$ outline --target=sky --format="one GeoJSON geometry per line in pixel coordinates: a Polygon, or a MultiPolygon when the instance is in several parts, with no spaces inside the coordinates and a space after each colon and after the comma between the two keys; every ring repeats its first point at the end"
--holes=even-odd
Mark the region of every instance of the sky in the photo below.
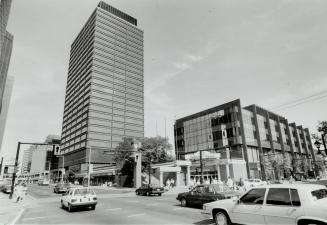
{"type": "MultiPolygon", "coordinates": [[[[138,19],[138,28],[144,30],[145,131],[145,136],[167,135],[173,144],[173,124],[176,119],[240,98],[243,106],[257,104],[308,128],[313,133],[316,129],[317,121],[326,120],[327,110],[327,62],[327,1],[321,0],[234,0],[208,0],[204,1],[186,0],[106,0],[104,1],[138,19]]],[[[7,30],[14,35],[14,45],[8,75],[16,77],[14,85],[2,150],[2,154],[7,158],[14,157],[18,141],[33,142],[43,142],[48,134],[61,134],[64,100],[70,49],[71,44],[97,5],[98,0],[13,0],[7,30]]]]}

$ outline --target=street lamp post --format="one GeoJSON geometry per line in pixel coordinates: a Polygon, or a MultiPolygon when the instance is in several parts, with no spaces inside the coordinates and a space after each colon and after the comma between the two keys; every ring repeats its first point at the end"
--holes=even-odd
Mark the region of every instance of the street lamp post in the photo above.
{"type": "MultiPolygon", "coordinates": [[[[57,156],[55,157],[62,158],[62,169],[61,178],[61,182],[63,182],[63,178],[64,164],[64,156],[57,156]]],[[[59,165],[58,166],[59,168],[59,165]]]]}
{"type": "Polygon", "coordinates": [[[89,157],[88,162],[88,187],[90,187],[90,180],[91,166],[91,157],[92,149],[90,145],[89,147],[89,155],[88,159],[89,157]]]}

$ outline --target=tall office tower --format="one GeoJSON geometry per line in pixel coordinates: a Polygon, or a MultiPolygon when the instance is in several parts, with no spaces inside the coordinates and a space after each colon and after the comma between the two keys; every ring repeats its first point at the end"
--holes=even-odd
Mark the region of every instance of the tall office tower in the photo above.
{"type": "Polygon", "coordinates": [[[12,47],[13,37],[10,33],[6,31],[6,28],[8,20],[11,3],[11,0],[1,0],[0,5],[0,51],[1,49],[0,58],[0,114],[1,112],[3,95],[6,81],[7,77],[7,73],[10,59],[12,47]]]}
{"type": "Polygon", "coordinates": [[[65,158],[65,167],[78,173],[83,174],[91,156],[90,162],[95,166],[100,165],[105,166],[112,162],[111,151],[126,137],[140,138],[144,136],[144,108],[143,65],[143,31],[137,27],[137,20],[123,12],[103,2],[100,2],[72,44],[71,49],[63,119],[61,151],[65,158]]]}
{"type": "Polygon", "coordinates": [[[8,76],[5,87],[3,97],[2,106],[3,104],[2,110],[0,114],[0,153],[1,151],[2,143],[5,129],[7,116],[9,108],[10,100],[11,100],[12,90],[14,82],[14,77],[10,76],[8,76]]]}
{"type": "MultiPolygon", "coordinates": [[[[11,0],[1,0],[0,3],[0,59],[0,114],[1,120],[6,119],[6,115],[8,110],[8,108],[4,108],[10,104],[4,104],[4,96],[5,88],[7,88],[8,89],[6,84],[7,78],[7,74],[10,60],[12,49],[13,40],[13,36],[6,30],[9,14],[11,5],[11,0]]],[[[2,122],[0,124],[0,131],[1,139],[5,128],[4,126],[5,124],[6,123],[2,122]]],[[[1,152],[1,142],[2,140],[0,140],[0,154],[1,152]]],[[[8,100],[7,96],[6,98],[6,102],[8,100]]]]}
{"type": "Polygon", "coordinates": [[[32,154],[37,148],[37,146],[33,145],[32,144],[29,148],[24,150],[22,164],[21,170],[21,174],[26,174],[30,172],[31,168],[32,158],[32,154]]]}

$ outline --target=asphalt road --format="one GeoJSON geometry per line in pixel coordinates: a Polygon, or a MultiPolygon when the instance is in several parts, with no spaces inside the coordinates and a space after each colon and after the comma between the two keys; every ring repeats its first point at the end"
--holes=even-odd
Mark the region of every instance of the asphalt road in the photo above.
{"type": "Polygon", "coordinates": [[[203,224],[213,224],[212,220],[203,220],[201,216],[199,208],[185,208],[180,206],[179,202],[175,199],[176,195],[149,196],[137,196],[132,193],[122,194],[124,193],[116,194],[106,193],[106,190],[98,190],[98,204],[95,210],[76,210],[71,213],[60,208],[60,195],[52,193],[52,189],[48,187],[41,187],[33,185],[29,190],[29,194],[36,198],[37,204],[33,204],[25,210],[16,224],[194,224],[198,225],[203,224]]]}

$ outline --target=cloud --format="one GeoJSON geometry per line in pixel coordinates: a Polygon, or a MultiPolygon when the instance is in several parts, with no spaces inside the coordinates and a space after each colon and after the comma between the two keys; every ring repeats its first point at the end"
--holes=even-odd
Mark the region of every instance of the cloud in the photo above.
{"type": "Polygon", "coordinates": [[[164,86],[167,82],[176,76],[187,70],[192,68],[195,64],[200,62],[204,60],[208,57],[216,50],[217,46],[214,42],[209,41],[205,46],[203,46],[201,50],[196,53],[193,54],[187,53],[182,57],[180,61],[172,63],[172,67],[169,71],[159,72],[159,76],[160,78],[149,84],[149,88],[146,90],[146,94],[152,94],[157,89],[160,87],[164,86]]]}

